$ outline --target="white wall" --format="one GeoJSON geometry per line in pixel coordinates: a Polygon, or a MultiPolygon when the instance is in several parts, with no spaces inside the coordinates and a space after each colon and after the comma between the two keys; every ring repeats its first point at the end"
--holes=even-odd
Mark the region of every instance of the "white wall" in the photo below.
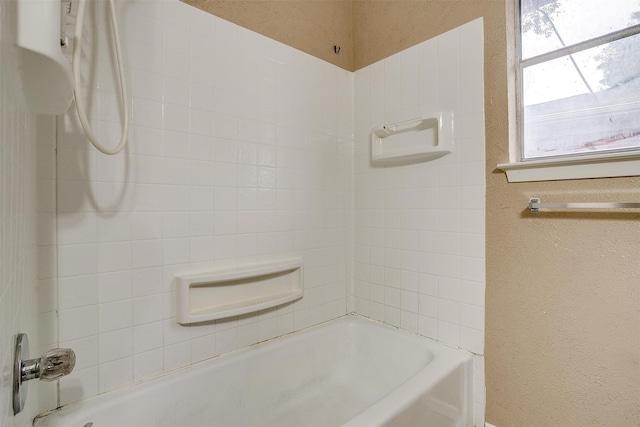
{"type": "MultiPolygon", "coordinates": [[[[293,49],[173,0],[146,2],[118,2],[132,104],[132,126],[129,147],[116,157],[106,157],[90,147],[79,131],[74,110],[58,120],[58,202],[59,322],[60,345],[77,350],[77,368],[60,383],[60,400],[64,404],[137,382],[220,354],[345,314],[350,261],[349,241],[352,152],[352,74],[293,49]],[[252,315],[187,327],[176,324],[173,274],[207,261],[287,252],[304,256],[305,297],[300,301],[252,315]]],[[[89,30],[97,25],[86,23],[88,52],[98,52],[98,58],[87,59],[84,75],[92,77],[91,115],[98,132],[113,145],[119,137],[120,121],[110,50],[103,33],[107,27],[103,11],[89,16],[100,25],[100,40],[89,30]]]]}
{"type": "Polygon", "coordinates": [[[31,420],[37,413],[56,405],[56,384],[33,381],[29,383],[29,391],[23,413],[13,416],[12,397],[12,374],[15,338],[18,333],[28,333],[30,348],[29,357],[36,357],[57,344],[55,313],[55,236],[54,232],[55,208],[54,120],[50,117],[38,117],[28,112],[22,99],[16,51],[13,45],[15,30],[15,2],[0,2],[0,115],[0,365],[3,373],[0,377],[0,425],[8,427],[31,425],[31,420]]]}
{"type": "Polygon", "coordinates": [[[476,353],[476,424],[483,425],[484,394],[483,354],[484,350],[485,230],[485,181],[483,51],[483,23],[479,19],[355,72],[355,226],[354,283],[348,306],[361,314],[476,353]],[[411,119],[438,111],[452,111],[454,115],[455,152],[434,161],[410,165],[380,167],[370,164],[370,134],[372,127],[411,119]]]}

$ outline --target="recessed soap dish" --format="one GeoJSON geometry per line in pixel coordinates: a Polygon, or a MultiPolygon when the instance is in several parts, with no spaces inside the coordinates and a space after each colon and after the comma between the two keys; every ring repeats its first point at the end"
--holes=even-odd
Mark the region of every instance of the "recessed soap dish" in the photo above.
{"type": "Polygon", "coordinates": [[[302,275],[302,259],[298,257],[278,257],[258,260],[253,259],[237,261],[231,264],[215,265],[208,269],[180,273],[175,275],[177,290],[177,319],[179,324],[191,324],[225,318],[254,312],[296,300],[303,296],[302,275]]]}
{"type": "Polygon", "coordinates": [[[406,161],[415,162],[433,160],[450,153],[454,151],[453,128],[453,114],[449,112],[439,112],[422,117],[397,123],[378,126],[373,128],[371,134],[371,159],[374,164],[389,162],[406,161]]]}

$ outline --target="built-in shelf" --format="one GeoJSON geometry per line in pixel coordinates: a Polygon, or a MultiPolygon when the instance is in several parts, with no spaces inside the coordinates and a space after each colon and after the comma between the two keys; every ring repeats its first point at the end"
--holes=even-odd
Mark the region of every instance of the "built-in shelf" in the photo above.
{"type": "Polygon", "coordinates": [[[441,112],[414,119],[401,122],[373,127],[371,134],[371,154],[373,163],[379,163],[401,161],[405,160],[410,162],[425,161],[436,159],[452,152],[454,148],[453,129],[453,114],[449,112],[441,112]]]}
{"type": "Polygon", "coordinates": [[[189,324],[203,322],[245,314],[269,308],[298,299],[303,296],[302,275],[302,259],[298,257],[271,257],[267,259],[249,259],[214,265],[209,268],[183,272],[175,275],[177,290],[177,319],[179,324],[189,324]]]}

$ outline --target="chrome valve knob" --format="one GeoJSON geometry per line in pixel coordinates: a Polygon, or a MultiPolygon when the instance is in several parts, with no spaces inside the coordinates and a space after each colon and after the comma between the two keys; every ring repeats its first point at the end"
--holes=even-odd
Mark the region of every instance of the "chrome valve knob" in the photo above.
{"type": "Polygon", "coordinates": [[[38,379],[46,381],[53,381],[63,376],[70,374],[74,367],[76,358],[73,350],[66,348],[57,348],[49,351],[39,358],[25,360],[29,353],[29,345],[27,335],[21,333],[16,336],[14,359],[13,386],[13,403],[14,415],[22,411],[26,402],[27,390],[28,390],[26,382],[32,379],[38,379]]]}
{"type": "Polygon", "coordinates": [[[49,351],[39,358],[23,361],[21,371],[21,379],[24,381],[37,378],[46,381],[53,381],[61,377],[70,374],[75,365],[75,354],[72,349],[64,348],[57,348],[49,351]]]}

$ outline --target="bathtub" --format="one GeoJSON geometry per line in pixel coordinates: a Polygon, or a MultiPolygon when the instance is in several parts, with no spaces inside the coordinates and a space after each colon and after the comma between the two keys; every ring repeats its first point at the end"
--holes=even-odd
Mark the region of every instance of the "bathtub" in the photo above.
{"type": "Polygon", "coordinates": [[[152,380],[64,407],[36,418],[34,425],[38,427],[241,427],[328,427],[332,426],[355,427],[393,426],[418,427],[472,426],[472,360],[469,354],[403,331],[353,315],[341,318],[197,364],[152,380]]]}

